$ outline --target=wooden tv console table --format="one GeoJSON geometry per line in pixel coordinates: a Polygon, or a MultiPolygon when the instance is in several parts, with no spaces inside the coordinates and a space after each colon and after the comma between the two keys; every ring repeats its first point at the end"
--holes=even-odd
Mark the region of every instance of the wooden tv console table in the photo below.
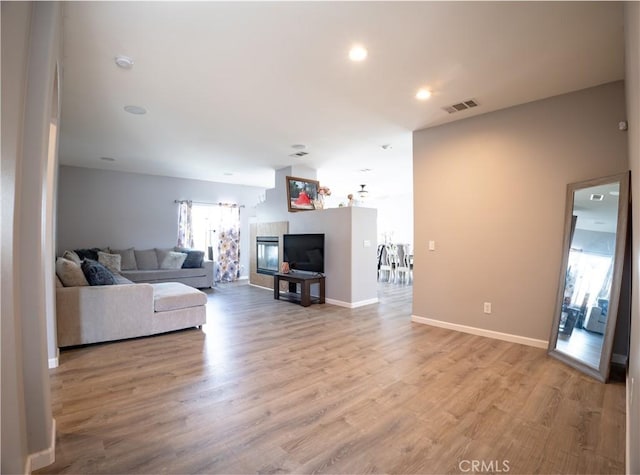
{"type": "Polygon", "coordinates": [[[279,299],[281,295],[280,290],[280,280],[289,282],[289,292],[281,294],[286,297],[291,301],[298,302],[305,307],[309,306],[313,303],[325,304],[325,277],[322,275],[317,275],[292,272],[288,273],[274,273],[274,299],[279,299]],[[311,284],[315,283],[319,284],[319,296],[312,298],[311,293],[311,284]],[[297,292],[297,284],[300,284],[300,293],[297,292]]]}

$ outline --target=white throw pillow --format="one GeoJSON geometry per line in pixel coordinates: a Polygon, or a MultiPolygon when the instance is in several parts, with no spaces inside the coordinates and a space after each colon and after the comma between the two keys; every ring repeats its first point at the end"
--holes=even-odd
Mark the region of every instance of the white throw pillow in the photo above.
{"type": "Polygon", "coordinates": [[[106,267],[111,271],[115,273],[121,273],[121,254],[112,254],[99,251],[98,254],[98,262],[106,267]]]}
{"type": "Polygon", "coordinates": [[[89,284],[80,266],[69,260],[59,257],[56,261],[56,273],[65,287],[88,286],[89,284]]]}
{"type": "Polygon", "coordinates": [[[75,263],[78,265],[81,265],[81,261],[82,261],[76,252],[67,250],[63,253],[62,257],[75,263]]]}
{"type": "Polygon", "coordinates": [[[188,254],[184,253],[171,251],[166,253],[166,255],[160,264],[160,269],[180,269],[186,258],[188,254]]]}

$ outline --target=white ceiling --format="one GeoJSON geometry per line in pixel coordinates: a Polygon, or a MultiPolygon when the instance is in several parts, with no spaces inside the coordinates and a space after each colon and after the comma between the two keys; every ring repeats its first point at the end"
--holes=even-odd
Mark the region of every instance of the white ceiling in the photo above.
{"type": "Polygon", "coordinates": [[[616,233],[617,230],[619,198],[617,194],[620,189],[620,183],[613,183],[585,188],[575,191],[574,198],[573,214],[577,216],[576,228],[580,229],[610,233],[616,233]],[[590,198],[594,194],[599,194],[604,196],[603,201],[595,201],[590,198]]]}
{"type": "Polygon", "coordinates": [[[70,2],[64,4],[64,49],[60,159],[62,164],[273,187],[274,170],[296,163],[316,168],[321,181],[335,188],[356,190],[362,182],[372,191],[383,187],[411,191],[412,131],[624,78],[623,8],[619,2],[496,2],[230,2],[70,2]],[[481,106],[450,115],[440,108],[473,97],[481,106]],[[365,44],[370,54],[361,64],[348,61],[348,50],[353,43],[365,44]],[[118,69],[112,60],[120,53],[136,60],[133,70],[118,69]],[[305,159],[290,158],[295,143],[307,144],[309,155],[305,159]],[[422,103],[413,97],[420,86],[432,88],[433,97],[422,103]],[[126,113],[122,107],[133,104],[149,109],[143,117],[126,113]],[[382,144],[392,144],[392,150],[382,151],[382,144]],[[100,157],[114,157],[116,162],[104,162],[100,157]]]}

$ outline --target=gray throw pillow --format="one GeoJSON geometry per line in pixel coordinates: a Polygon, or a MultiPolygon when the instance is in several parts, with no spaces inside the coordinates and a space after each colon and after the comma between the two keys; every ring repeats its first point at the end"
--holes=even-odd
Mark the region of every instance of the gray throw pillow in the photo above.
{"type": "Polygon", "coordinates": [[[56,261],[56,274],[59,278],[65,287],[88,286],[89,284],[80,266],[69,260],[59,257],[56,261]]]}
{"type": "Polygon", "coordinates": [[[188,254],[172,251],[168,251],[160,264],[160,269],[178,269],[182,268],[182,266],[188,254]]]}
{"type": "Polygon", "coordinates": [[[114,285],[116,284],[116,280],[113,274],[103,265],[96,261],[89,259],[85,259],[82,263],[81,268],[90,286],[114,285]]]}
{"type": "Polygon", "coordinates": [[[106,267],[113,273],[121,273],[121,256],[118,254],[112,254],[99,251],[98,254],[98,262],[102,264],[106,267]]]}
{"type": "Polygon", "coordinates": [[[119,254],[121,257],[121,271],[132,270],[136,270],[138,269],[135,256],[134,249],[132,246],[131,248],[123,250],[112,250],[112,254],[119,254]]]}
{"type": "Polygon", "coordinates": [[[134,250],[135,258],[137,265],[138,270],[157,270],[159,267],[158,261],[155,249],[149,249],[147,250],[134,250]]]}

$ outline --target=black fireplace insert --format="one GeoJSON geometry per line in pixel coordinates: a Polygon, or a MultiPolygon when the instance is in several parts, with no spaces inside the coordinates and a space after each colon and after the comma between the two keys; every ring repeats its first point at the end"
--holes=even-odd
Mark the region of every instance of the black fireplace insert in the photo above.
{"type": "Polygon", "coordinates": [[[278,272],[279,268],[278,266],[279,262],[279,238],[276,236],[257,236],[257,273],[272,275],[278,272]]]}

